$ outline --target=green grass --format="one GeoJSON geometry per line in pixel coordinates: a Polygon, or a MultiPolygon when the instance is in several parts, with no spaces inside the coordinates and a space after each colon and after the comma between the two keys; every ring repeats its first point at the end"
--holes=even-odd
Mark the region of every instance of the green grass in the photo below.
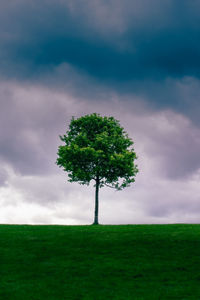
{"type": "Polygon", "coordinates": [[[97,300],[102,299],[109,300],[114,299],[119,300],[138,299],[200,299],[200,225],[190,225],[178,224],[176,225],[157,225],[71,226],[39,226],[17,225],[0,225],[0,299],[5,300],[9,299],[14,300],[37,300],[42,299],[49,300],[54,299],[59,300],[72,299],[83,300],[92,299],[97,300]]]}

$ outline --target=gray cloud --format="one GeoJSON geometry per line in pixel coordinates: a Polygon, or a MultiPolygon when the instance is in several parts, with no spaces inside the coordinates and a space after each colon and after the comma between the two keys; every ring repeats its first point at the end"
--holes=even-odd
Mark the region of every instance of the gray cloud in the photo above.
{"type": "Polygon", "coordinates": [[[62,105],[56,105],[56,101],[51,93],[41,89],[37,90],[28,86],[23,88],[14,84],[10,84],[3,82],[0,87],[1,106],[0,117],[0,142],[1,146],[0,155],[1,160],[12,165],[17,172],[24,174],[34,174],[50,172],[52,163],[51,160],[52,150],[54,152],[57,150],[51,148],[51,141],[57,139],[58,128],[60,119],[60,115],[64,116],[64,111],[62,114],[62,105]]]}
{"type": "Polygon", "coordinates": [[[9,176],[8,175],[6,169],[1,166],[0,173],[0,187],[5,186],[7,185],[7,181],[9,176]]]}
{"type": "MultiPolygon", "coordinates": [[[[158,159],[163,167],[162,174],[173,178],[189,176],[200,167],[199,153],[200,149],[200,133],[198,127],[181,114],[170,110],[156,110],[149,106],[145,98],[134,96],[131,100],[122,98],[121,95],[114,94],[112,95],[111,91],[102,90],[103,95],[100,99],[100,102],[76,98],[64,91],[61,92],[34,85],[23,85],[15,83],[9,83],[3,82],[0,87],[2,111],[0,112],[1,116],[1,130],[0,134],[1,144],[0,156],[1,160],[11,165],[18,172],[24,175],[38,174],[45,174],[53,172],[56,159],[57,148],[59,143],[58,135],[64,133],[72,116],[79,116],[83,114],[96,111],[105,114],[109,112],[120,120],[125,120],[125,116],[130,111],[127,127],[130,128],[130,133],[135,128],[134,135],[138,136],[137,143],[141,143],[140,138],[147,143],[147,152],[158,159]],[[124,101],[126,101],[126,105],[123,109],[124,101]],[[109,102],[106,100],[110,98],[109,102]]],[[[96,95],[101,95],[100,91],[96,95]]]]}
{"type": "Polygon", "coordinates": [[[146,128],[146,135],[148,135],[148,145],[147,150],[151,156],[154,156],[160,163],[160,170],[161,174],[166,176],[171,179],[182,178],[188,178],[197,171],[200,167],[200,159],[199,155],[200,147],[200,131],[198,127],[193,126],[191,122],[186,118],[179,114],[174,113],[169,111],[164,111],[152,115],[147,119],[148,124],[148,128],[146,128]]]}
{"type": "MultiPolygon", "coordinates": [[[[64,92],[54,92],[39,86],[4,84],[4,92],[8,89],[11,93],[3,93],[16,101],[6,109],[12,115],[17,112],[18,120],[13,124],[20,137],[25,129],[29,132],[33,148],[49,163],[49,170],[43,163],[39,164],[36,156],[28,154],[24,155],[24,163],[29,164],[33,171],[24,169],[22,165],[16,163],[18,156],[14,153],[18,146],[24,148],[31,142],[25,136],[21,140],[15,139],[16,145],[13,153],[3,157],[6,162],[13,170],[7,180],[8,184],[7,188],[0,190],[0,197],[2,201],[1,220],[7,220],[11,223],[16,222],[35,223],[88,224],[92,223],[94,204],[94,187],[82,187],[77,184],[66,183],[67,177],[65,173],[54,164],[56,157],[57,146],[61,143],[58,139],[58,134],[63,134],[72,115],[78,116],[95,111],[102,114],[112,115],[118,119],[135,142],[135,150],[139,157],[138,162],[140,172],[137,177],[135,183],[131,188],[119,193],[105,188],[100,191],[100,219],[102,223],[134,223],[191,222],[197,220],[198,216],[196,212],[198,207],[200,161],[198,156],[199,138],[200,134],[199,129],[192,124],[187,117],[170,110],[155,111],[142,99],[135,97],[134,101],[128,102],[126,107],[119,96],[113,93],[113,98],[108,102],[104,100],[93,102],[74,98],[64,92]],[[27,97],[30,93],[32,99],[27,102],[27,97]],[[113,215],[113,205],[116,209],[113,215]],[[26,117],[22,118],[22,111],[26,117]]],[[[10,137],[15,134],[8,126],[10,137]]],[[[3,124],[6,129],[6,117],[3,124]]],[[[9,118],[7,124],[11,123],[9,118]]]]}

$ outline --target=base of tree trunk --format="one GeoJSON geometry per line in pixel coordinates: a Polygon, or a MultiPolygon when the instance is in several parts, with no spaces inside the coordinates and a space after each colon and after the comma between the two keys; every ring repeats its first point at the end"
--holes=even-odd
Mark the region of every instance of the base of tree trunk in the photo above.
{"type": "Polygon", "coordinates": [[[95,223],[95,222],[90,225],[99,225],[99,223],[95,223]]]}

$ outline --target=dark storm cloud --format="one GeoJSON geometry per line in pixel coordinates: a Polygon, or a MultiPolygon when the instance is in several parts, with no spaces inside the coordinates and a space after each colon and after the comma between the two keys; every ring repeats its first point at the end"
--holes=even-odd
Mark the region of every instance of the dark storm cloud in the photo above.
{"type": "Polygon", "coordinates": [[[1,29],[0,33],[2,45],[1,52],[1,70],[9,76],[37,76],[39,72],[49,72],[53,66],[57,66],[66,62],[75,68],[102,80],[121,82],[133,79],[177,77],[191,76],[199,77],[200,73],[200,27],[198,22],[200,11],[199,1],[171,1],[167,0],[161,3],[155,0],[150,2],[145,0],[141,1],[61,1],[19,1],[7,2],[3,1],[1,13],[1,29]]]}

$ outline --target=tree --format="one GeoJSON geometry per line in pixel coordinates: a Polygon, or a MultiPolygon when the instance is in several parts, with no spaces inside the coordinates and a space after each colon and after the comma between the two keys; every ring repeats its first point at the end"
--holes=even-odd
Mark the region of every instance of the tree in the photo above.
{"type": "Polygon", "coordinates": [[[76,119],[72,117],[69,128],[65,135],[59,137],[65,144],[58,147],[58,157],[56,162],[59,167],[63,167],[64,171],[68,172],[69,182],[77,182],[88,185],[93,179],[95,182],[95,205],[94,224],[98,224],[99,189],[104,186],[108,186],[120,190],[128,186],[135,181],[134,177],[138,171],[137,165],[134,164],[134,160],[137,158],[133,148],[131,148],[133,141],[128,136],[117,120],[112,117],[100,116],[99,114],[93,113],[76,119]]]}

